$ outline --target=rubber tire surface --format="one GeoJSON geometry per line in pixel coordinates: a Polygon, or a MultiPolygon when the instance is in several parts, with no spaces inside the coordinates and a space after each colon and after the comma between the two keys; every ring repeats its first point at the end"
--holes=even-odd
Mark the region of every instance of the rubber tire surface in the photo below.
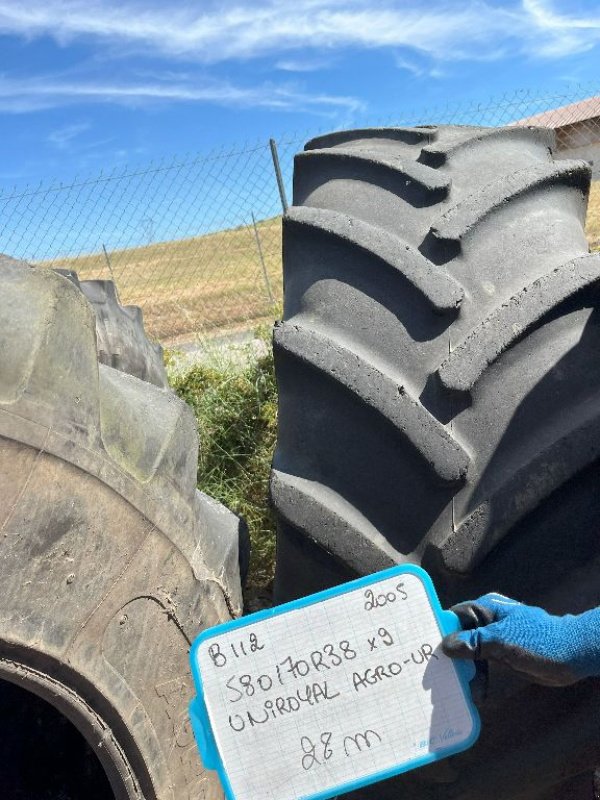
{"type": "Polygon", "coordinates": [[[42,696],[76,724],[101,761],[117,798],[153,800],[210,799],[223,797],[216,774],[203,770],[188,720],[187,705],[194,692],[188,662],[189,644],[200,630],[240,614],[242,603],[238,561],[239,518],[196,490],[197,436],[194,414],[174,394],[97,362],[94,315],[82,292],[55,272],[0,258],[0,582],[0,677],[42,696]]]}
{"type": "Polygon", "coordinates": [[[150,341],[145,333],[142,310],[137,306],[124,306],[120,304],[116,287],[113,281],[105,280],[80,280],[75,271],[58,269],[57,272],[72,281],[83,293],[93,308],[96,318],[97,348],[99,362],[164,388],[169,386],[163,358],[163,350],[160,344],[150,341]]]}
{"type": "MultiPolygon", "coordinates": [[[[552,133],[543,129],[426,127],[338,132],[310,141],[295,162],[294,203],[283,221],[285,316],[274,332],[275,362],[280,395],[278,440],[270,491],[279,520],[275,596],[280,602],[401,562],[420,563],[431,573],[445,606],[493,589],[559,613],[576,612],[600,603],[600,502],[597,489],[600,442],[599,294],[600,254],[589,254],[583,227],[590,179],[590,167],[583,162],[552,160],[552,133]]],[[[600,757],[600,686],[589,681],[563,691],[541,690],[492,671],[481,739],[471,751],[449,761],[362,792],[355,797],[485,800],[492,785],[495,800],[546,800],[570,780],[591,786],[591,771],[600,757]]],[[[572,798],[591,800],[583,789],[572,798]]]]}

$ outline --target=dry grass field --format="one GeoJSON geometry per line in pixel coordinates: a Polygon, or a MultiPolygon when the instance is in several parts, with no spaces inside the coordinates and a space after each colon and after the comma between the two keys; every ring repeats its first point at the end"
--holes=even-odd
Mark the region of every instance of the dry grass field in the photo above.
{"type": "MultiPolygon", "coordinates": [[[[239,327],[250,321],[259,321],[273,316],[272,307],[258,249],[254,229],[250,226],[223,231],[194,238],[156,243],[147,246],[109,252],[110,268],[103,253],[53,261],[49,266],[75,270],[81,279],[114,277],[119,289],[121,303],[142,306],[147,331],[162,342],[175,343],[189,337],[190,333],[209,334],[239,327]]],[[[269,286],[276,304],[280,304],[282,289],[281,260],[281,218],[276,218],[256,223],[269,286]]]]}
{"type": "MultiPolygon", "coordinates": [[[[82,279],[97,277],[116,279],[123,304],[135,304],[143,308],[147,331],[154,337],[168,344],[177,344],[197,334],[203,336],[220,334],[273,318],[274,305],[270,302],[253,227],[241,227],[195,238],[165,242],[110,252],[110,271],[103,254],[66,259],[48,265],[76,270],[82,279]]],[[[281,302],[282,286],[281,263],[281,217],[260,221],[257,226],[267,275],[276,306],[281,302]]],[[[592,183],[586,232],[592,249],[600,249],[600,180],[592,183]]]]}

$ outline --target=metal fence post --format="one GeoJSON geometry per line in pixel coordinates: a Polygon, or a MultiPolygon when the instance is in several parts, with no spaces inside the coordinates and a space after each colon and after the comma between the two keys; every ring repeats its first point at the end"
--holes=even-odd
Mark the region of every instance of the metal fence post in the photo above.
{"type": "Polygon", "coordinates": [[[270,303],[274,305],[274,298],[271,287],[265,263],[260,238],[259,233],[254,214],[251,211],[252,221],[259,258],[261,265],[265,284],[269,298],[270,303]]]}
{"type": "Polygon", "coordinates": [[[117,298],[118,296],[117,284],[116,282],[111,263],[107,250],[103,242],[102,244],[102,248],[107,266],[112,280],[115,286],[115,290],[117,293],[117,298]]]}
{"type": "Polygon", "coordinates": [[[288,208],[288,204],[285,191],[279,160],[276,142],[272,137],[269,141],[273,163],[283,212],[286,213],[288,208]]]}

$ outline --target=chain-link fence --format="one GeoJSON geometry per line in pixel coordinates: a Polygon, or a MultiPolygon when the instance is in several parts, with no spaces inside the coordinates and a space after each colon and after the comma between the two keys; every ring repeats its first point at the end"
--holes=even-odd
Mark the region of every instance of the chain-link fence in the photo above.
{"type": "MultiPolygon", "coordinates": [[[[108,278],[116,282],[122,303],[142,306],[148,332],[167,344],[248,328],[275,315],[282,296],[281,249],[281,213],[286,194],[291,195],[293,157],[307,139],[321,131],[310,131],[255,145],[218,151],[204,156],[167,160],[136,169],[120,168],[66,184],[46,182],[23,188],[0,191],[0,252],[43,265],[77,270],[81,279],[108,278]],[[276,168],[277,156],[281,166],[279,176],[276,168]]],[[[514,124],[539,125],[556,129],[558,157],[587,159],[595,163],[587,226],[591,246],[600,249],[600,88],[587,86],[553,93],[517,92],[488,103],[465,103],[399,115],[396,119],[354,121],[352,126],[382,125],[458,124],[492,126],[514,124]]]]}

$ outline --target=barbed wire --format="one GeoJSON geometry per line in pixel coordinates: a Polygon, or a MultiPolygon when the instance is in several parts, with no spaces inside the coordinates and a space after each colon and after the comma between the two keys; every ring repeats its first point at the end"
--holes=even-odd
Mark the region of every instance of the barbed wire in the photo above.
{"type": "MultiPolygon", "coordinates": [[[[0,251],[44,266],[76,270],[81,279],[115,279],[123,303],[142,306],[148,333],[167,344],[219,335],[272,318],[282,299],[281,243],[281,202],[273,155],[268,141],[226,145],[203,154],[170,157],[146,165],[124,166],[67,181],[42,181],[32,186],[0,190],[0,251]]],[[[595,161],[586,232],[591,246],[600,249],[600,87],[584,85],[545,92],[520,90],[486,101],[449,102],[442,107],[404,112],[382,119],[353,119],[342,127],[381,127],[397,125],[449,124],[486,125],[530,124],[554,128],[557,135],[556,157],[579,158],[595,161]]],[[[307,140],[326,131],[312,129],[275,137],[281,183],[290,200],[294,157],[307,140]]]]}

